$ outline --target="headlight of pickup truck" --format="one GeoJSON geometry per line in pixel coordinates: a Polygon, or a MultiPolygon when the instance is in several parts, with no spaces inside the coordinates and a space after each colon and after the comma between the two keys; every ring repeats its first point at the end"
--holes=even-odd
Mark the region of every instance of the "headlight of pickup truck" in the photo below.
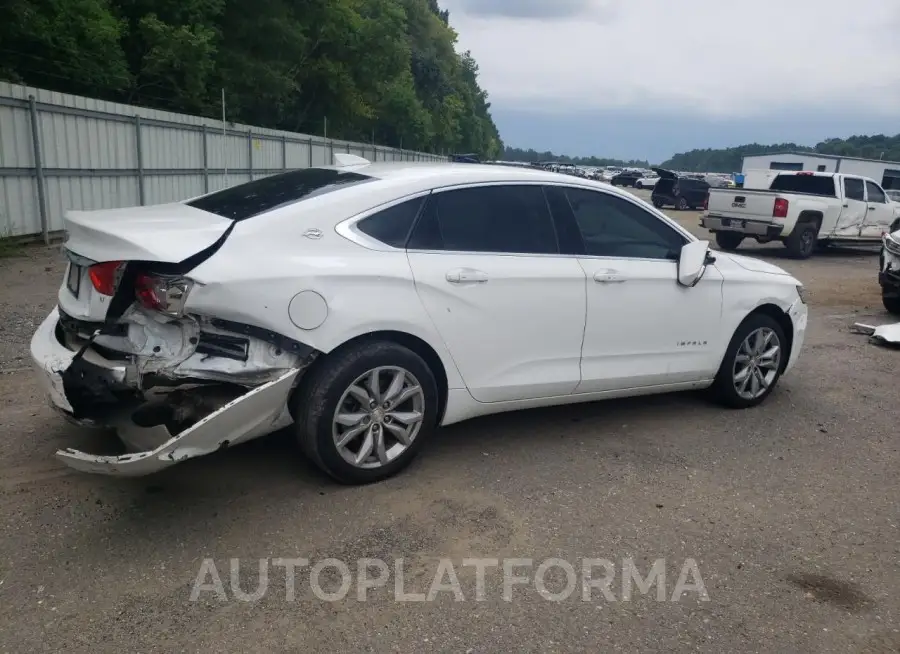
{"type": "Polygon", "coordinates": [[[803,285],[797,285],[796,287],[799,298],[803,304],[807,304],[807,294],[806,290],[803,285]]]}

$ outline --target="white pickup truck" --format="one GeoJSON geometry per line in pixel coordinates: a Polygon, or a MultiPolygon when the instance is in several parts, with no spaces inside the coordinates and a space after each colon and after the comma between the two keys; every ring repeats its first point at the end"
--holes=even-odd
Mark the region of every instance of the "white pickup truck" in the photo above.
{"type": "Polygon", "coordinates": [[[720,248],[731,251],[739,247],[744,238],[750,237],[761,243],[777,240],[783,242],[793,257],[804,259],[812,255],[817,246],[822,247],[832,243],[881,245],[882,237],[900,215],[900,204],[891,201],[876,182],[865,177],[835,173],[803,172],[785,172],[776,175],[768,189],[738,189],[710,188],[700,225],[712,231],[720,248]]]}

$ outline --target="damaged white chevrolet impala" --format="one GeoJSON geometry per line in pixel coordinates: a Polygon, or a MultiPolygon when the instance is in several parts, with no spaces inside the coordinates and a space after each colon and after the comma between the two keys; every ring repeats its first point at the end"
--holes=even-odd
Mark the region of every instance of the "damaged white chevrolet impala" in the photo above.
{"type": "Polygon", "coordinates": [[[468,164],[374,163],[344,155],[335,166],[292,171],[222,190],[183,203],[67,214],[67,269],[55,308],[33,336],[32,355],[54,405],[74,422],[115,427],[128,453],[112,456],[65,449],[56,455],[74,469],[112,475],[143,475],[286,427],[293,430],[303,452],[331,476],[344,483],[364,483],[386,478],[408,465],[435,428],[480,415],[525,408],[708,387],[728,406],[744,408],[760,403],[798,358],[808,315],[799,282],[774,265],[713,251],[652,206],[604,184],[543,171],[468,164]]]}

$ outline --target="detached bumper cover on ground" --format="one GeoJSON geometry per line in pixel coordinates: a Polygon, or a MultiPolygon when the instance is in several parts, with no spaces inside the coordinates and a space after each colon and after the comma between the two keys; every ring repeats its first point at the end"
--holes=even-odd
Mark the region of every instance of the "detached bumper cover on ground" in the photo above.
{"type": "MultiPolygon", "coordinates": [[[[248,440],[276,430],[291,423],[291,418],[286,408],[289,395],[301,370],[297,368],[282,373],[279,377],[255,387],[225,404],[178,434],[171,434],[165,426],[140,427],[126,418],[109,421],[126,443],[159,443],[144,451],[115,456],[95,455],[71,449],[57,451],[57,457],[69,466],[81,471],[120,476],[138,476],[152,473],[189,458],[205,455],[232,444],[248,440]]],[[[32,339],[31,352],[38,374],[48,392],[53,405],[76,422],[92,422],[78,419],[66,391],[63,376],[79,355],[61,344],[56,334],[59,315],[55,309],[41,325],[32,339]]],[[[127,385],[128,365],[120,361],[107,360],[88,347],[81,356],[100,382],[112,386],[127,385]]]]}

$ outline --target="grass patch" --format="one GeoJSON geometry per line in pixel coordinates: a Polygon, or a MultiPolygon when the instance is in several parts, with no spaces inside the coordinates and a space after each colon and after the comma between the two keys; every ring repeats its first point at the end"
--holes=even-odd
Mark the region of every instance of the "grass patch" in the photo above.
{"type": "Polygon", "coordinates": [[[6,236],[0,236],[0,259],[21,256],[24,252],[24,244],[22,239],[18,237],[6,236]]]}

